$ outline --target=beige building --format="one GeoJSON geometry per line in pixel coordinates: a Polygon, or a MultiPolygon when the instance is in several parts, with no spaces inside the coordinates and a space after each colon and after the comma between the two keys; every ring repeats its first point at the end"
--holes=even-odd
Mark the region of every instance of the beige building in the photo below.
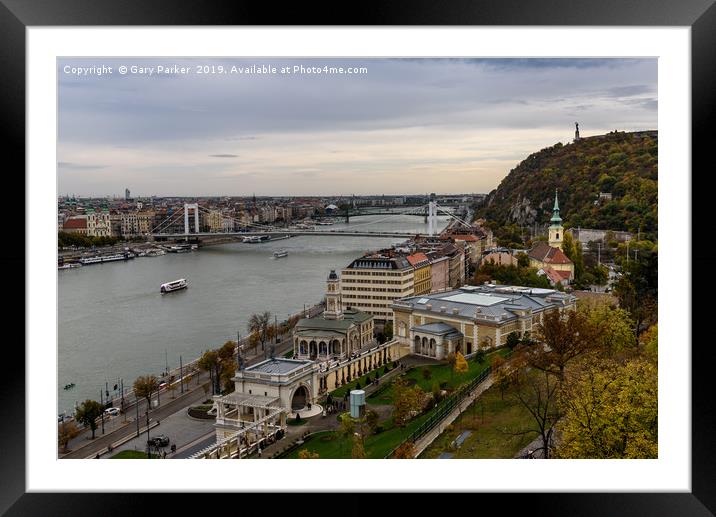
{"type": "Polygon", "coordinates": [[[87,213],[87,235],[93,237],[112,237],[112,228],[108,209],[104,209],[100,211],[96,211],[93,209],[89,209],[87,213]]]}
{"type": "Polygon", "coordinates": [[[223,224],[223,218],[221,212],[218,210],[214,209],[209,212],[206,222],[209,232],[222,232],[224,227],[223,224]]]}
{"type": "Polygon", "coordinates": [[[443,359],[450,353],[458,351],[466,355],[474,353],[479,349],[487,350],[506,344],[508,334],[516,332],[521,336],[526,332],[532,332],[533,325],[541,322],[544,314],[551,310],[572,310],[576,308],[576,297],[554,290],[489,284],[481,286],[466,286],[456,290],[411,297],[394,302],[394,336],[402,346],[410,347],[410,353],[443,359]]]}
{"type": "Polygon", "coordinates": [[[375,319],[383,322],[392,321],[392,313],[391,304],[396,299],[411,296],[414,292],[414,269],[407,259],[391,250],[382,250],[375,253],[367,255],[355,260],[341,272],[340,290],[343,310],[354,309],[373,315],[375,319]]]}

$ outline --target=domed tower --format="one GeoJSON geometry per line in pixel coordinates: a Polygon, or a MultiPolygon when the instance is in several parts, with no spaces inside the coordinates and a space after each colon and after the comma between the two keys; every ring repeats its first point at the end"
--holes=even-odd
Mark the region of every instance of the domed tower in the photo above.
{"type": "Polygon", "coordinates": [[[327,280],[326,305],[323,315],[324,319],[336,320],[343,319],[343,315],[341,306],[340,283],[339,277],[334,270],[331,270],[327,280]]]}
{"type": "Polygon", "coordinates": [[[558,203],[557,190],[555,190],[555,200],[553,210],[553,215],[551,219],[551,223],[549,229],[549,246],[562,249],[563,237],[563,233],[562,220],[559,213],[560,211],[558,203]]]}

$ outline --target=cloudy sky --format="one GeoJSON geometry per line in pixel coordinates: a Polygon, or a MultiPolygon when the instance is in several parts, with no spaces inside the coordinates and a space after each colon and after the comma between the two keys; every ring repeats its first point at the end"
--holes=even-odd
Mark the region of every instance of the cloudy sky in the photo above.
{"type": "Polygon", "coordinates": [[[269,195],[334,195],[416,193],[487,193],[527,155],[555,143],[571,141],[578,120],[582,137],[617,130],[657,129],[657,59],[277,59],[75,58],[58,60],[59,95],[58,194],[123,196],[125,186],[136,196],[269,195]],[[282,73],[280,68],[297,66],[367,67],[368,73],[345,75],[282,73]],[[189,74],[118,74],[119,66],[166,67],[176,65],[189,67],[189,74]],[[77,75],[72,68],[104,66],[112,67],[114,73],[77,75]],[[237,73],[250,65],[277,67],[274,74],[237,73]],[[227,73],[196,74],[196,65],[223,66],[227,73]]]}

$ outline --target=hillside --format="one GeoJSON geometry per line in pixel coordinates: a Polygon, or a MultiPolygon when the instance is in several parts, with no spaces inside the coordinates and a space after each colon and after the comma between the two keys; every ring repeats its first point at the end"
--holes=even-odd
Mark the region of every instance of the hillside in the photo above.
{"type": "Polygon", "coordinates": [[[521,226],[548,225],[554,200],[555,188],[559,189],[559,202],[565,227],[575,227],[635,231],[641,227],[642,235],[649,234],[655,240],[657,231],[657,169],[658,131],[631,132],[615,132],[587,138],[565,145],[560,143],[530,155],[509,173],[495,190],[489,194],[477,212],[477,216],[484,217],[492,228],[513,224],[521,226]],[[611,193],[612,200],[598,200],[600,192],[611,193]]]}

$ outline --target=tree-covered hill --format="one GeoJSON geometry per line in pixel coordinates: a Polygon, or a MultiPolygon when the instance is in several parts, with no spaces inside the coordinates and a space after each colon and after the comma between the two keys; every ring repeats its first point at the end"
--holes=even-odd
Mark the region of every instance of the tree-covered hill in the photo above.
{"type": "Polygon", "coordinates": [[[520,226],[545,225],[549,222],[554,201],[555,188],[559,189],[559,202],[564,226],[637,232],[640,227],[642,234],[656,240],[657,228],[657,171],[658,131],[614,132],[603,135],[584,138],[566,145],[560,143],[530,155],[507,175],[496,189],[491,192],[478,210],[477,215],[485,218],[490,226],[496,228],[512,224],[520,226]],[[612,199],[599,199],[600,192],[611,194],[612,199]]]}

